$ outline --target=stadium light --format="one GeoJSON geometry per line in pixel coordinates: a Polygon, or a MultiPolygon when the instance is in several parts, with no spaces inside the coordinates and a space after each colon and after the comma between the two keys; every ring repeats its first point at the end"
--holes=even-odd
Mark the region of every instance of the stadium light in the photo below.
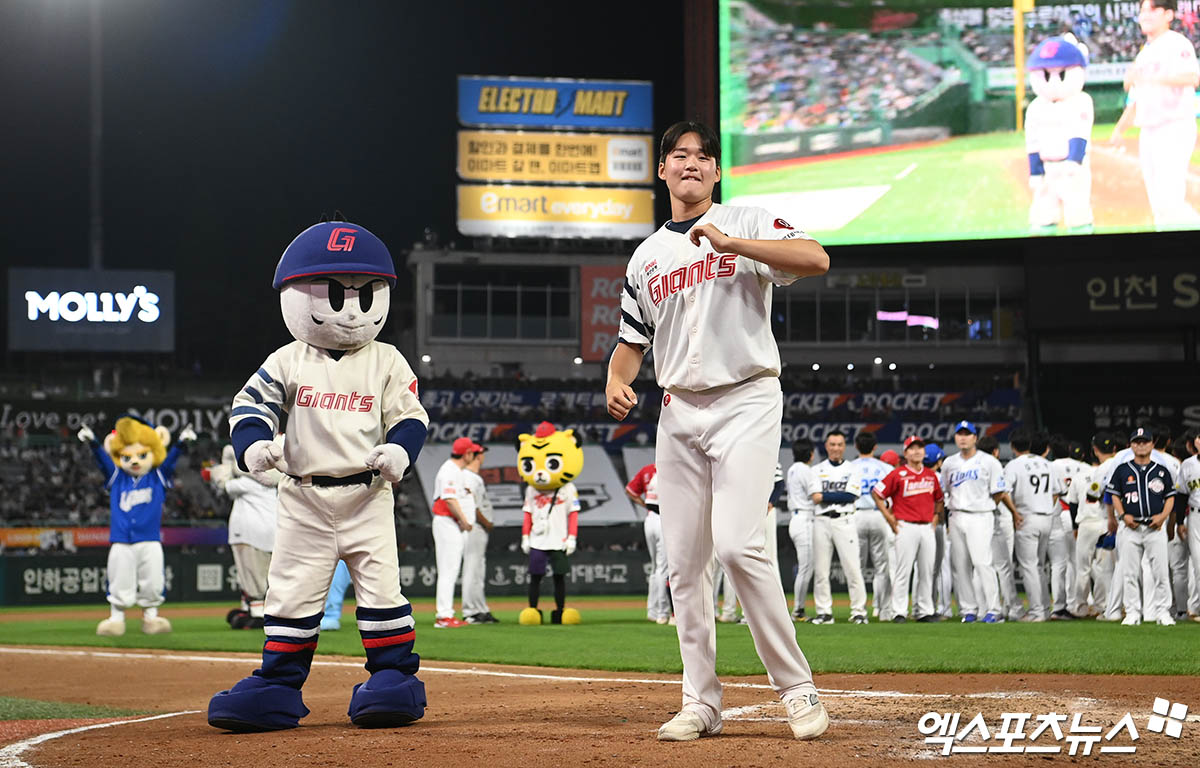
{"type": "Polygon", "coordinates": [[[875,365],[881,365],[883,361],[881,357],[877,356],[876,356],[873,361],[875,365]]]}
{"type": "Polygon", "coordinates": [[[814,372],[820,370],[820,364],[814,362],[811,367],[814,372]]]}
{"type": "Polygon", "coordinates": [[[433,360],[429,354],[423,354],[421,357],[421,362],[428,364],[433,360]]]}
{"type": "Polygon", "coordinates": [[[891,371],[895,371],[897,368],[897,364],[893,362],[888,365],[888,369],[891,371]]]}
{"type": "Polygon", "coordinates": [[[583,363],[583,359],[581,357],[577,356],[573,359],[574,364],[576,365],[580,365],[583,363]]]}
{"type": "Polygon", "coordinates": [[[934,370],[935,366],[932,362],[928,366],[929,370],[934,370]]]}
{"type": "Polygon", "coordinates": [[[855,367],[853,363],[848,363],[846,367],[850,371],[854,370],[854,366],[855,367]]]}

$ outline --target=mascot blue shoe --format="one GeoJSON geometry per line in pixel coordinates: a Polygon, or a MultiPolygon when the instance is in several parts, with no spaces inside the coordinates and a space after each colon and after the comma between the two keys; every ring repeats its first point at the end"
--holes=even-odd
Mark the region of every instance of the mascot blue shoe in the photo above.
{"type": "Polygon", "coordinates": [[[382,669],[372,674],[368,680],[355,686],[347,714],[354,724],[366,728],[396,727],[412,723],[422,717],[427,703],[424,684],[418,678],[394,669],[382,669]]]}
{"type": "Polygon", "coordinates": [[[309,714],[309,709],[305,706],[299,689],[254,676],[241,679],[232,689],[216,693],[209,702],[208,724],[220,729],[241,733],[283,730],[298,727],[300,719],[309,714]]]}

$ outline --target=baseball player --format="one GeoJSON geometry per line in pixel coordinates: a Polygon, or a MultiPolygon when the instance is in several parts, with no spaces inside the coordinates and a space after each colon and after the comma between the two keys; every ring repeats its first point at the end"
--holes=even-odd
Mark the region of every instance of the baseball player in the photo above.
{"type": "Polygon", "coordinates": [[[660,503],[683,668],[683,704],[678,714],[658,731],[659,740],[688,740],[721,732],[721,688],[715,672],[715,629],[708,567],[715,550],[741,599],[758,654],[786,708],[792,733],[798,739],[814,739],[828,728],[828,716],[817,695],[808,664],[797,644],[778,571],[773,569],[764,549],[764,513],[781,439],[782,402],[779,353],[770,328],[772,287],[828,271],[828,256],[819,244],[784,220],[758,209],[713,204],[712,189],[720,177],[720,141],[710,127],[685,121],[669,127],[662,140],[658,170],[669,191],[673,219],[639,245],[627,268],[619,340],[610,362],[606,392],[609,414],[621,421],[637,401],[631,387],[647,349],[653,344],[655,375],[664,391],[656,445],[660,503]]]}
{"type": "Polygon", "coordinates": [[[871,490],[894,468],[874,456],[877,445],[876,437],[872,432],[862,431],[855,435],[855,446],[860,456],[852,462],[862,481],[862,494],[856,502],[854,518],[858,535],[860,555],[860,570],[864,572],[869,558],[874,570],[872,594],[873,616],[889,622],[892,617],[890,592],[895,536],[893,529],[882,515],[878,514],[871,490]]]}
{"type": "Polygon", "coordinates": [[[1049,593],[1044,566],[1047,560],[1052,532],[1061,525],[1059,499],[1064,493],[1062,481],[1056,469],[1042,455],[1032,452],[1034,436],[1026,428],[1013,431],[1010,442],[1015,457],[1004,469],[1004,479],[1017,512],[1014,518],[1015,532],[1015,554],[1029,603],[1029,610],[1021,620],[1027,622],[1041,622],[1047,619],[1050,611],[1047,599],[1049,593]]]}
{"type": "Polygon", "coordinates": [[[1177,0],[1142,0],[1138,20],[1147,40],[1126,73],[1124,87],[1129,94],[1129,102],[1115,126],[1110,142],[1118,143],[1131,122],[1139,128],[1139,159],[1156,229],[1191,227],[1200,221],[1200,216],[1186,201],[1187,181],[1190,159],[1196,144],[1197,132],[1195,92],[1200,82],[1200,68],[1194,47],[1187,37],[1170,29],[1176,14],[1177,0]]]}
{"type": "MultiPolygon", "coordinates": [[[[1004,615],[1007,620],[1017,620],[1025,611],[1016,588],[1014,561],[1014,546],[1015,534],[1013,513],[1015,509],[1008,492],[1004,493],[994,511],[992,544],[993,562],[997,575],[1004,615]]],[[[994,436],[984,435],[979,438],[977,445],[978,450],[999,459],[999,442],[994,436]]],[[[977,590],[982,593],[982,584],[977,590]]]]}
{"type": "Polygon", "coordinates": [[[973,623],[981,610],[985,612],[984,623],[996,623],[1002,618],[997,579],[992,561],[992,540],[995,506],[1001,499],[1006,488],[1001,464],[993,457],[977,450],[978,428],[970,421],[960,421],[955,427],[955,442],[960,451],[945,460],[940,473],[940,479],[949,515],[950,554],[962,623],[973,623]],[[983,595],[976,595],[973,583],[976,573],[983,590],[983,595]]]}
{"type": "Polygon", "coordinates": [[[1099,464],[1076,477],[1067,491],[1067,502],[1075,507],[1075,571],[1074,594],[1068,609],[1077,617],[1100,614],[1107,600],[1107,589],[1093,569],[1096,559],[1098,541],[1115,531],[1115,524],[1110,528],[1107,511],[1103,502],[1105,486],[1114,468],[1116,443],[1110,434],[1102,432],[1092,438],[1092,450],[1099,464]],[[1091,595],[1093,607],[1089,607],[1089,594],[1091,595]]]}
{"type": "MultiPolygon", "coordinates": [[[[939,620],[951,617],[952,573],[951,574],[950,540],[947,524],[944,511],[942,517],[935,521],[935,559],[933,575],[934,582],[935,614],[939,620]]],[[[935,443],[927,443],[925,447],[925,457],[922,463],[939,476],[945,459],[944,451],[935,443]]]]}
{"type": "Polygon", "coordinates": [[[475,501],[465,486],[464,469],[482,448],[467,437],[459,437],[452,444],[450,457],[441,465],[435,477],[435,498],[432,510],[433,517],[432,528],[437,563],[436,612],[435,628],[457,628],[467,623],[455,617],[454,604],[454,587],[462,566],[467,534],[472,530],[475,513],[475,501]]]}
{"type": "Polygon", "coordinates": [[[814,577],[815,624],[834,624],[830,578],[832,555],[835,547],[847,581],[851,607],[851,624],[866,624],[866,594],[860,564],[858,531],[853,519],[861,494],[862,483],[860,471],[853,463],[844,461],[846,443],[844,433],[836,429],[827,433],[825,444],[827,459],[814,467],[816,486],[812,498],[816,508],[813,543],[814,577]]]}
{"type": "Polygon", "coordinates": [[[1177,492],[1175,477],[1166,466],[1151,459],[1153,435],[1147,428],[1138,428],[1131,434],[1130,444],[1134,459],[1117,464],[1109,482],[1108,489],[1116,515],[1128,529],[1127,536],[1118,541],[1121,561],[1125,562],[1123,591],[1125,612],[1124,625],[1139,625],[1144,615],[1155,616],[1158,625],[1169,626],[1176,624],[1169,610],[1170,600],[1168,581],[1167,542],[1165,524],[1172,514],[1177,492]],[[1143,553],[1149,562],[1153,605],[1143,605],[1143,597],[1138,583],[1139,569],[1136,565],[1142,561],[1143,553]]]}
{"type": "Polygon", "coordinates": [[[668,624],[671,614],[667,577],[668,571],[665,544],[662,537],[662,527],[659,512],[656,466],[652,463],[640,469],[626,486],[626,494],[635,505],[643,507],[646,511],[643,527],[650,561],[650,569],[648,581],[647,618],[659,624],[668,624]]]}
{"type": "MultiPolygon", "coordinates": [[[[1188,494],[1181,492],[1177,501],[1175,513],[1167,522],[1169,575],[1172,598],[1172,614],[1176,621],[1187,620],[1189,610],[1189,590],[1189,553],[1185,527],[1183,535],[1176,530],[1177,524],[1186,526],[1186,519],[1188,512],[1186,501],[1188,494]]],[[[1177,440],[1172,440],[1170,446],[1170,455],[1179,461],[1179,468],[1174,470],[1174,476],[1178,479],[1181,474],[1182,462],[1190,457],[1189,446],[1192,433],[1184,431],[1177,440]]],[[[1170,435],[1168,429],[1163,427],[1163,437],[1170,435]]],[[[1156,446],[1158,442],[1156,434],[1156,446]]]]}
{"type": "Polygon", "coordinates": [[[1200,574],[1200,433],[1192,433],[1187,444],[1192,455],[1182,463],[1176,487],[1179,495],[1179,500],[1176,507],[1176,537],[1186,541],[1193,575],[1189,595],[1189,611],[1193,620],[1200,622],[1200,610],[1195,610],[1200,604],[1200,580],[1194,577],[1200,574]],[[1186,507],[1188,511],[1185,515],[1183,498],[1187,499],[1186,507]]]}
{"type": "Polygon", "coordinates": [[[943,494],[936,473],[924,466],[925,446],[920,436],[911,435],[904,442],[905,464],[892,470],[871,489],[872,498],[879,512],[895,535],[894,581],[892,595],[891,622],[904,623],[908,612],[909,588],[915,564],[917,577],[913,590],[913,617],[919,622],[936,622],[933,598],[933,571],[935,551],[934,525],[943,514],[943,494]]]}
{"type": "Polygon", "coordinates": [[[416,376],[397,348],[375,341],[386,319],[396,275],[390,254],[382,242],[363,227],[340,221],[315,224],[292,240],[277,264],[274,281],[286,326],[296,340],[272,353],[235,396],[230,419],[231,436],[240,468],[256,473],[273,467],[286,474],[279,486],[276,537],[265,604],[265,642],[261,669],[210,699],[209,725],[235,732],[292,729],[309,711],[300,696],[319,637],[322,609],[338,559],[346,560],[357,597],[356,617],[371,677],[354,688],[348,712],[352,722],[364,727],[397,726],[423,717],[426,700],[423,683],[415,676],[419,668],[411,606],[401,592],[392,487],[416,459],[427,433],[428,416],[418,401],[416,376]],[[287,411],[287,440],[281,448],[273,440],[287,411]]]}
{"type": "MultiPolygon", "coordinates": [[[[1075,520],[1069,505],[1068,496],[1073,481],[1085,475],[1091,468],[1079,459],[1078,444],[1073,444],[1060,434],[1049,440],[1049,452],[1053,457],[1051,465],[1057,473],[1061,483],[1063,492],[1059,502],[1058,523],[1052,530],[1048,549],[1051,563],[1050,591],[1052,598],[1050,620],[1073,620],[1076,616],[1068,610],[1070,601],[1075,592],[1074,582],[1075,534],[1075,520]]],[[[1035,447],[1040,447],[1040,441],[1035,447]]]]}
{"type": "Polygon", "coordinates": [[[814,449],[812,442],[804,437],[793,442],[792,448],[794,463],[789,467],[787,475],[787,497],[791,519],[787,528],[797,554],[797,569],[794,585],[794,607],[792,615],[795,620],[801,622],[806,620],[805,606],[813,571],[812,543],[815,507],[812,501],[812,494],[816,491],[815,476],[810,465],[814,449]]]}
{"type": "Polygon", "coordinates": [[[500,623],[491,613],[485,595],[486,551],[489,535],[493,528],[493,509],[481,472],[486,454],[486,447],[476,444],[477,449],[472,460],[464,466],[462,475],[465,489],[469,495],[474,512],[473,525],[466,533],[463,557],[462,582],[462,611],[467,624],[500,623]]]}

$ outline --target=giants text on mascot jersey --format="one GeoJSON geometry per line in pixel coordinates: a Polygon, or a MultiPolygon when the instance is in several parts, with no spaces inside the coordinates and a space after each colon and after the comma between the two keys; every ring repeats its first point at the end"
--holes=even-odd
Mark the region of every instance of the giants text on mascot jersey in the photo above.
{"type": "Polygon", "coordinates": [[[295,341],[273,352],[234,398],[230,424],[237,464],[248,471],[281,470],[275,544],[270,566],[264,620],[266,637],[261,668],[210,700],[209,724],[235,732],[293,728],[308,712],[300,696],[318,640],[326,595],[339,558],[348,565],[357,598],[356,618],[367,658],[368,681],[355,686],[347,713],[355,724],[366,727],[397,726],[421,718],[426,704],[424,685],[416,676],[420,659],[413,651],[415,632],[411,606],[400,590],[392,488],[417,457],[426,436],[428,418],[418,399],[416,375],[396,347],[375,340],[387,317],[395,273],[391,255],[379,239],[363,227],[338,221],[313,225],[294,239],[278,262],[273,285],[279,291],[283,318],[295,341]],[[273,440],[287,412],[287,438],[282,448],[273,440]]]}

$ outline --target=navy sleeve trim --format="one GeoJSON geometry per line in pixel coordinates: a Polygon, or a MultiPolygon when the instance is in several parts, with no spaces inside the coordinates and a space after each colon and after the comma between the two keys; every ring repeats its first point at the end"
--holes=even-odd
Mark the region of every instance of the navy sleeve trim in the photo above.
{"type": "Polygon", "coordinates": [[[643,323],[639,321],[627,312],[622,310],[621,314],[624,322],[631,328],[647,338],[651,338],[652,333],[649,331],[643,323]]]}
{"type": "Polygon", "coordinates": [[[387,442],[398,445],[404,448],[410,459],[410,465],[414,466],[425,441],[428,430],[425,424],[416,419],[404,419],[391,428],[386,435],[387,442]]]}
{"type": "Polygon", "coordinates": [[[264,382],[268,384],[274,384],[273,378],[266,372],[264,368],[260,367],[257,371],[257,373],[264,382]]]}
{"type": "Polygon", "coordinates": [[[627,277],[624,283],[624,288],[627,294],[635,301],[637,300],[637,295],[636,290],[631,284],[627,277]]]}
{"type": "Polygon", "coordinates": [[[261,440],[271,440],[274,436],[272,427],[262,417],[242,419],[231,431],[231,439],[234,447],[237,464],[244,471],[249,471],[244,460],[244,453],[250,445],[261,440]]]}
{"type": "Polygon", "coordinates": [[[264,398],[255,388],[247,385],[244,389],[245,392],[251,396],[255,403],[260,404],[264,403],[264,398]]]}

